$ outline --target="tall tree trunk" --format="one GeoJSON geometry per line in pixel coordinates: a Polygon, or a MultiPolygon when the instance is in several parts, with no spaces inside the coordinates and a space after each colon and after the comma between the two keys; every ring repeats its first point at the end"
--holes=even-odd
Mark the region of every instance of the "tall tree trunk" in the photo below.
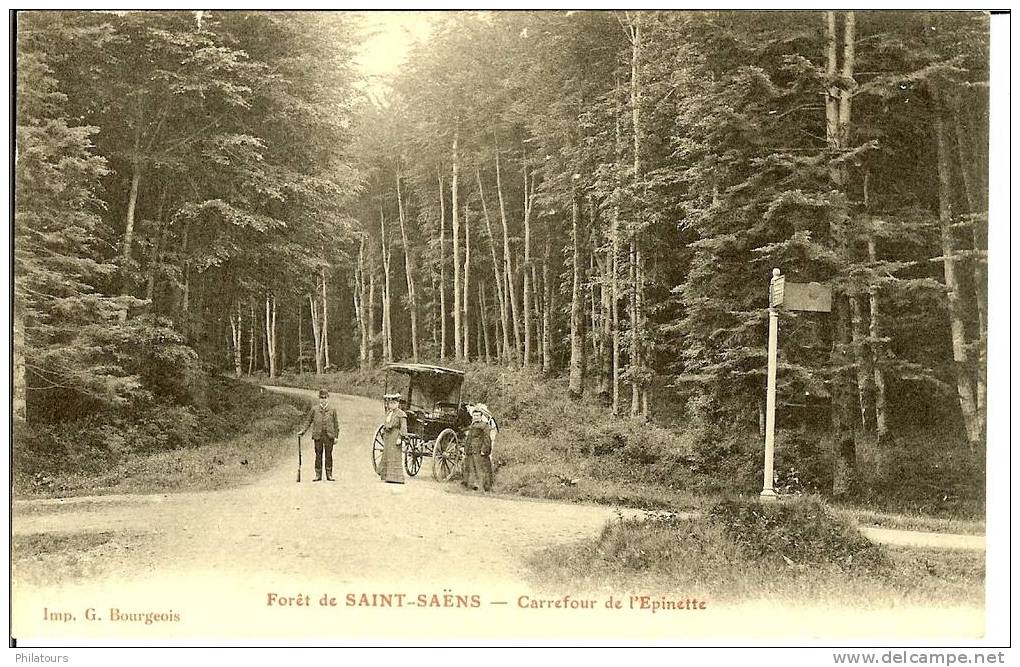
{"type": "Polygon", "coordinates": [[[465,360],[470,360],[469,348],[470,334],[470,311],[469,307],[470,285],[470,268],[471,250],[470,217],[469,219],[470,210],[467,201],[465,201],[464,210],[465,252],[464,262],[463,293],[463,353],[462,355],[465,360]]]}
{"type": "Polygon", "coordinates": [[[958,278],[956,252],[952,229],[951,190],[951,173],[948,137],[943,116],[944,110],[936,92],[934,93],[936,104],[935,124],[938,161],[939,189],[939,215],[945,282],[948,300],[952,345],[959,399],[968,441],[972,450],[976,450],[981,441],[981,429],[969,368],[961,289],[958,278]]]}
{"type": "Polygon", "coordinates": [[[855,296],[849,298],[851,312],[852,334],[855,362],[856,380],[860,417],[862,430],[868,431],[870,422],[869,415],[869,397],[870,379],[874,376],[870,371],[870,361],[867,356],[865,350],[867,335],[865,327],[863,311],[859,298],[855,296]]]}
{"type": "Polygon", "coordinates": [[[445,239],[445,218],[446,214],[443,181],[441,173],[438,177],[439,184],[440,220],[439,232],[440,240],[440,283],[439,287],[440,307],[440,331],[441,335],[440,346],[440,358],[445,360],[447,347],[447,317],[446,294],[446,262],[445,239]]]}
{"type": "Polygon", "coordinates": [[[324,367],[322,351],[322,337],[317,304],[315,294],[309,294],[308,298],[310,309],[315,357],[316,375],[322,375],[324,371],[324,367]]]}
{"type": "Polygon", "coordinates": [[[190,262],[188,256],[188,249],[190,226],[190,221],[184,227],[181,244],[181,256],[182,290],[179,317],[179,327],[181,332],[188,338],[189,337],[190,323],[190,262]]]}
{"type": "Polygon", "coordinates": [[[303,351],[304,353],[303,338],[303,317],[301,313],[302,308],[298,307],[297,323],[298,327],[297,340],[297,353],[299,374],[303,374],[304,370],[303,364],[304,360],[303,351]]]}
{"type": "Polygon", "coordinates": [[[487,208],[485,195],[480,176],[480,171],[476,168],[476,177],[489,244],[494,278],[499,310],[499,318],[502,331],[502,349],[503,361],[509,364],[510,356],[509,322],[508,306],[504,288],[504,273],[500,266],[504,266],[497,257],[496,247],[490,219],[487,208]]]}
{"type": "MultiPolygon", "coordinates": [[[[850,342],[857,335],[851,332],[851,296],[837,291],[833,296],[834,306],[834,341],[830,361],[833,374],[831,420],[834,455],[833,494],[837,496],[847,495],[854,489],[856,475],[856,460],[855,427],[856,422],[853,395],[860,391],[853,391],[849,384],[857,381],[846,369],[853,366],[848,359],[855,358],[859,367],[858,345],[850,342]]],[[[827,143],[830,151],[829,174],[833,187],[843,195],[842,209],[833,218],[830,229],[833,248],[846,262],[850,262],[850,248],[847,225],[848,217],[845,188],[846,172],[842,162],[835,159],[845,150],[849,135],[850,93],[846,83],[838,75],[838,39],[835,12],[829,11],[824,14],[826,30],[826,87],[825,102],[827,143]]],[[[853,12],[849,12],[846,21],[843,75],[851,74],[845,79],[852,82],[853,60],[854,24],[853,12]]]]}
{"type": "Polygon", "coordinates": [[[611,314],[610,272],[612,268],[612,262],[610,257],[604,256],[600,267],[601,277],[599,289],[600,301],[601,343],[601,369],[599,375],[598,393],[603,404],[610,404],[612,393],[613,360],[610,347],[613,333],[611,314]]]}
{"type": "Polygon", "coordinates": [[[503,232],[505,285],[509,306],[509,315],[513,329],[514,337],[514,360],[517,364],[523,355],[523,349],[520,325],[520,313],[517,301],[515,279],[511,264],[511,257],[508,226],[501,180],[501,162],[499,149],[497,145],[496,152],[496,169],[497,191],[503,232]]]}
{"type": "Polygon", "coordinates": [[[166,184],[161,188],[156,217],[158,233],[150,253],[147,275],[145,298],[148,303],[149,311],[153,310],[153,302],[155,290],[157,267],[162,263],[162,252],[168,230],[170,226],[164,218],[165,214],[166,184]]]}
{"type": "Polygon", "coordinates": [[[489,324],[484,281],[479,281],[479,301],[480,325],[484,347],[484,358],[487,363],[491,362],[490,349],[490,326],[489,324]]]}
{"type": "Polygon", "coordinates": [[[369,367],[374,366],[376,333],[375,326],[375,304],[376,282],[375,266],[369,266],[369,289],[367,305],[368,348],[367,357],[367,362],[369,367]]]}
{"type": "Polygon", "coordinates": [[[131,259],[137,201],[142,173],[142,165],[139,153],[140,132],[136,132],[134,143],[134,154],[131,160],[131,176],[125,222],[125,230],[122,242],[121,252],[122,258],[126,261],[131,259]]]}
{"type": "Polygon", "coordinates": [[[848,302],[845,296],[836,292],[833,296],[834,317],[836,331],[830,360],[835,374],[832,384],[832,404],[831,419],[834,454],[833,486],[832,491],[834,496],[838,498],[847,496],[854,492],[856,485],[856,451],[854,425],[857,420],[855,413],[852,386],[853,380],[849,370],[852,349],[849,328],[848,302]]]}
{"type": "MultiPolygon", "coordinates": [[[[633,374],[631,415],[647,414],[647,400],[642,396],[646,389],[644,385],[643,324],[643,284],[644,276],[640,226],[636,224],[632,237],[633,256],[634,266],[632,340],[631,345],[631,362],[633,374]]],[[[632,49],[631,58],[631,100],[633,135],[633,175],[636,194],[642,181],[641,162],[642,127],[640,110],[642,93],[641,86],[640,69],[642,42],[642,13],[638,10],[631,22],[630,35],[632,49]]]]}
{"type": "Polygon", "coordinates": [[[235,307],[236,312],[231,312],[230,317],[232,353],[236,378],[242,377],[242,331],[241,308],[239,300],[235,307]]]}
{"type": "Polygon", "coordinates": [[[619,78],[616,83],[615,144],[616,159],[615,168],[615,190],[610,234],[611,270],[610,298],[611,302],[612,360],[612,394],[611,411],[614,416],[618,415],[620,410],[620,344],[619,303],[620,298],[619,279],[620,231],[619,229],[620,209],[620,199],[622,191],[622,158],[623,154],[621,125],[622,103],[619,78]]]}
{"type": "MultiPolygon", "coordinates": [[[[837,118],[836,151],[845,151],[850,148],[852,99],[854,84],[856,31],[855,12],[847,11],[845,17],[844,26],[843,59],[840,78],[837,118]]],[[[862,427],[867,429],[869,421],[867,413],[869,382],[870,377],[868,360],[865,350],[865,335],[860,299],[856,293],[850,292],[848,296],[850,306],[852,325],[851,333],[853,342],[857,386],[862,427]]],[[[849,181],[845,166],[841,166],[836,169],[838,185],[845,190],[849,181]]],[[[847,261],[852,261],[853,245],[847,242],[847,261]]]]}
{"type": "MultiPolygon", "coordinates": [[[[587,267],[588,276],[587,283],[588,288],[587,295],[589,320],[588,325],[589,337],[591,342],[592,360],[592,366],[600,371],[602,367],[601,344],[601,325],[599,315],[600,299],[596,277],[599,273],[593,249],[589,243],[587,267]]],[[[598,386],[601,387],[601,377],[598,377],[598,386]]]]}
{"type": "MultiPolygon", "coordinates": [[[[878,341],[881,336],[880,324],[879,320],[880,314],[878,285],[873,282],[869,287],[870,323],[870,333],[872,356],[872,363],[875,391],[875,404],[876,430],[880,454],[887,449],[888,427],[884,373],[880,366],[880,349],[878,341]]],[[[869,233],[868,242],[869,260],[873,265],[877,262],[876,242],[874,236],[869,233]]]]}
{"type": "Polygon", "coordinates": [[[870,174],[865,171],[863,189],[863,202],[867,224],[866,235],[869,262],[872,267],[868,290],[869,296],[869,337],[870,359],[874,392],[875,420],[879,459],[888,449],[888,426],[886,392],[884,373],[881,367],[883,346],[880,340],[882,336],[880,317],[879,288],[875,274],[878,259],[874,223],[870,216],[870,195],[869,190],[870,174]]]}
{"type": "Polygon", "coordinates": [[[462,331],[461,314],[462,309],[461,302],[461,281],[459,252],[460,254],[459,241],[460,230],[458,209],[459,163],[458,145],[459,141],[459,130],[455,130],[452,148],[452,200],[451,205],[452,219],[454,279],[453,285],[454,303],[454,356],[458,359],[462,358],[461,335],[462,331]]]}
{"type": "Polygon", "coordinates": [[[324,369],[328,371],[331,367],[328,332],[328,310],[327,287],[327,278],[324,266],[320,269],[322,308],[322,336],[323,358],[324,369]]]}
{"type": "Polygon", "coordinates": [[[640,334],[639,295],[638,250],[637,239],[632,236],[630,243],[630,260],[629,264],[630,284],[630,371],[632,376],[631,381],[631,400],[630,415],[635,418],[640,412],[640,381],[639,377],[641,372],[640,361],[640,334]]]}
{"type": "Polygon", "coordinates": [[[577,398],[583,395],[584,385],[585,349],[582,329],[583,325],[583,300],[581,288],[582,275],[579,221],[580,215],[576,192],[572,192],[571,214],[572,278],[571,307],[570,312],[570,358],[568,391],[571,397],[577,398]]]}
{"type": "Polygon", "coordinates": [[[418,310],[414,272],[414,265],[406,229],[405,215],[401,189],[401,180],[398,175],[397,182],[397,189],[398,209],[402,242],[404,249],[406,283],[411,324],[411,333],[412,355],[413,360],[416,364],[419,359],[418,328],[418,310]]]}
{"type": "Polygon", "coordinates": [[[253,299],[249,298],[250,322],[249,353],[248,376],[252,375],[254,370],[255,354],[255,336],[256,320],[254,312],[254,304],[253,299]]]}
{"type": "Polygon", "coordinates": [[[523,218],[524,234],[523,298],[524,333],[524,351],[523,362],[525,366],[530,366],[532,359],[532,315],[531,311],[532,289],[530,273],[532,267],[531,248],[531,214],[534,197],[534,174],[532,175],[530,189],[529,184],[527,163],[525,163],[523,171],[524,177],[524,214],[523,218]]]}
{"type": "Polygon", "coordinates": [[[551,231],[550,225],[547,218],[545,227],[546,237],[544,252],[545,259],[543,263],[543,281],[545,292],[544,306],[543,361],[543,372],[546,376],[553,372],[554,359],[556,298],[558,293],[555,277],[557,274],[551,263],[553,257],[551,231]]]}
{"type": "Polygon", "coordinates": [[[383,321],[383,358],[387,363],[393,361],[391,317],[392,304],[391,299],[390,268],[391,251],[389,247],[389,242],[386,232],[385,216],[380,202],[380,222],[382,253],[383,273],[384,280],[383,285],[383,305],[382,309],[383,321]]]}
{"type": "Polygon", "coordinates": [[[369,334],[368,330],[366,309],[367,287],[365,280],[365,253],[366,235],[362,234],[360,239],[358,259],[355,271],[354,307],[358,325],[360,342],[359,349],[359,367],[364,370],[368,365],[369,334]]]}
{"type": "Polygon", "coordinates": [[[28,423],[27,400],[26,361],[25,357],[26,349],[24,306],[16,300],[14,310],[13,333],[13,353],[12,406],[13,418],[15,430],[28,423]]]}
{"type": "Polygon", "coordinates": [[[267,295],[265,299],[265,310],[266,318],[265,322],[267,346],[268,368],[268,374],[270,378],[276,377],[276,303],[275,296],[267,295]]]}
{"type": "MultiPolygon", "coordinates": [[[[975,397],[976,409],[982,433],[985,429],[985,411],[986,385],[985,380],[987,351],[987,295],[986,280],[982,259],[976,256],[971,260],[973,275],[975,303],[978,317],[977,364],[975,371],[975,397]]],[[[961,113],[961,105],[958,99],[953,107],[953,116],[959,166],[969,211],[972,215],[971,225],[973,244],[975,252],[980,252],[986,249],[982,232],[982,226],[975,216],[983,210],[978,183],[981,179],[975,175],[977,165],[971,165],[968,155],[973,156],[975,152],[967,149],[969,139],[963,129],[960,117],[961,113]]]]}

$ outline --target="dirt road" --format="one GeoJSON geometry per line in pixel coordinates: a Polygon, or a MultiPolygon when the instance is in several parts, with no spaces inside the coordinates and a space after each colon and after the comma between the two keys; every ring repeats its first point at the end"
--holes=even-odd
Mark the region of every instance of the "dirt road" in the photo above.
{"type": "MultiPolygon", "coordinates": [[[[495,497],[461,491],[456,484],[432,481],[428,459],[420,474],[402,486],[380,483],[370,464],[370,442],[382,415],[378,402],[358,397],[333,395],[343,426],[334,454],[336,483],[313,482],[311,449],[306,442],[303,484],[295,483],[296,460],[237,488],[210,492],[15,503],[12,529],[16,540],[36,539],[43,543],[81,540],[86,547],[71,555],[40,555],[39,562],[15,569],[12,626],[22,645],[68,637],[87,637],[119,642],[255,640],[338,643],[371,641],[437,642],[456,637],[620,637],[733,636],[734,627],[742,627],[741,636],[884,636],[907,633],[928,636],[975,636],[981,632],[983,614],[972,609],[917,610],[818,614],[810,609],[769,610],[756,627],[735,626],[730,621],[754,610],[754,605],[675,615],[593,609],[530,609],[523,601],[542,596],[527,581],[525,559],[539,548],[591,536],[618,513],[612,508],[495,497]]],[[[294,438],[281,441],[281,447],[296,447],[294,438]]],[[[281,389],[311,397],[312,391],[281,389]]]]}

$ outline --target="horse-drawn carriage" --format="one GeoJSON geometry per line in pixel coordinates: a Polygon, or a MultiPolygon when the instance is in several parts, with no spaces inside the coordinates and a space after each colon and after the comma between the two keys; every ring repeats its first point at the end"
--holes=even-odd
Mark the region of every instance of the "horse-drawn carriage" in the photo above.
{"type": "MultiPolygon", "coordinates": [[[[402,441],[403,462],[407,475],[414,476],[420,471],[424,457],[432,457],[432,474],[436,480],[447,481],[457,472],[464,457],[463,446],[465,431],[471,422],[471,417],[462,399],[464,371],[423,364],[391,364],[386,367],[386,393],[400,393],[400,407],[407,415],[407,434],[402,441]]],[[[383,452],[383,427],[379,426],[374,438],[372,452],[373,467],[378,471],[383,452]]]]}

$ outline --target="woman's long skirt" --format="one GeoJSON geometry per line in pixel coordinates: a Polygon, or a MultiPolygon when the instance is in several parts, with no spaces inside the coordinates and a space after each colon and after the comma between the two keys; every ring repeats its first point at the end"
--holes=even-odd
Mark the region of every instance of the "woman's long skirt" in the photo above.
{"type": "Polygon", "coordinates": [[[397,428],[385,433],[383,451],[379,469],[379,475],[384,482],[405,484],[402,456],[400,432],[397,428]]]}

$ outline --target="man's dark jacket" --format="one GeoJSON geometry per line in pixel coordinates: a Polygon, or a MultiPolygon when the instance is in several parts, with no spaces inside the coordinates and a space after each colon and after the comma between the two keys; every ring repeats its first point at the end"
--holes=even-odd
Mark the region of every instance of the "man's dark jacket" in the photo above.
{"type": "Polygon", "coordinates": [[[312,407],[307,416],[305,430],[307,431],[310,425],[312,440],[334,440],[338,437],[339,427],[338,418],[336,410],[332,405],[328,405],[323,409],[319,404],[312,407]]]}

